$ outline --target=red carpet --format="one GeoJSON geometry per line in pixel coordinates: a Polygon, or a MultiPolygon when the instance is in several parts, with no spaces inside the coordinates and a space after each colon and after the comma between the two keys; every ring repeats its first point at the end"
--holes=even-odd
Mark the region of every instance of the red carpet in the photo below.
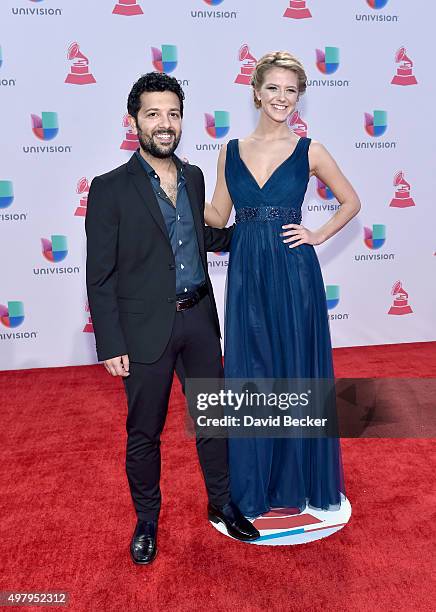
{"type": "MultiPolygon", "coordinates": [[[[125,417],[126,409],[122,386],[99,366],[0,372],[0,391],[2,403],[1,444],[1,566],[0,590],[34,591],[61,590],[70,592],[70,603],[65,609],[76,611],[133,612],[143,610],[215,610],[366,611],[433,610],[436,597],[434,582],[434,477],[436,466],[433,440],[356,439],[343,441],[343,455],[348,495],[354,508],[351,521],[343,530],[327,539],[301,546],[268,548],[246,545],[222,537],[205,519],[206,500],[193,442],[185,437],[183,401],[178,384],[174,385],[171,405],[163,440],[163,510],[161,516],[158,560],[150,567],[135,567],[128,556],[128,545],[135,520],[124,472],[125,417]]],[[[413,376],[436,377],[436,343],[413,344],[335,350],[336,374],[341,377],[390,376],[413,376]]]]}

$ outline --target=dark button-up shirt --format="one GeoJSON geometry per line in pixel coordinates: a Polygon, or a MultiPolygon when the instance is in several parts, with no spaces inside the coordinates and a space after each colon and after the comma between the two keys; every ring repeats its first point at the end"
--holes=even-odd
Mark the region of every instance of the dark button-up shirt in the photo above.
{"type": "Polygon", "coordinates": [[[161,188],[159,176],[137,150],[136,154],[148,176],[150,180],[165,222],[175,259],[176,271],[176,294],[183,294],[194,290],[205,282],[205,276],[200,256],[192,212],[183,171],[183,165],[177,157],[172,157],[177,169],[177,193],[176,206],[174,207],[164,190],[161,188]]]}

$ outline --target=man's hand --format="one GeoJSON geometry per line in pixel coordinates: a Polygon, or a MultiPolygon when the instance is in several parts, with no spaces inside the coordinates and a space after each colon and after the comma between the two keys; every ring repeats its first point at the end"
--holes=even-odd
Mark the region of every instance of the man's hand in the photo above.
{"type": "Polygon", "coordinates": [[[118,376],[125,377],[129,376],[129,359],[127,354],[122,356],[116,357],[103,361],[104,366],[109,373],[113,376],[118,376]]]}

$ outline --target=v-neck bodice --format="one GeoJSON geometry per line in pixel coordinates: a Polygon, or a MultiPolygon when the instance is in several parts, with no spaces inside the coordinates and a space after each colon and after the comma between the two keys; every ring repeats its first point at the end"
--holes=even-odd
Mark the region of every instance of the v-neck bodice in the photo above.
{"type": "Polygon", "coordinates": [[[297,152],[301,141],[301,137],[299,137],[297,143],[294,148],[291,154],[286,157],[281,163],[277,165],[265,182],[261,186],[255,177],[253,173],[249,168],[247,164],[242,158],[240,149],[239,140],[237,142],[237,148],[238,156],[250,177],[251,177],[261,191],[267,187],[268,183],[272,180],[274,176],[281,168],[281,167],[289,162],[297,152]]]}
{"type": "Polygon", "coordinates": [[[300,213],[309,178],[309,170],[308,151],[310,143],[310,138],[300,138],[292,154],[279,165],[273,172],[261,188],[240,155],[238,139],[229,141],[227,148],[225,175],[228,189],[236,210],[248,207],[281,207],[290,208],[300,213]]]}

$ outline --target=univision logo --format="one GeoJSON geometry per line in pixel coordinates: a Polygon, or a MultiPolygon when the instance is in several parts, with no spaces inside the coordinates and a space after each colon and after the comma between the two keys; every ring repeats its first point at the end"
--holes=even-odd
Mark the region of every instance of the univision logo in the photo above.
{"type": "Polygon", "coordinates": [[[316,49],[316,63],[318,70],[324,74],[332,74],[338,70],[340,64],[339,55],[339,47],[325,47],[325,50],[316,49]]]}
{"type": "Polygon", "coordinates": [[[0,319],[2,324],[6,327],[10,328],[14,328],[19,326],[23,323],[25,318],[24,311],[24,307],[23,302],[19,301],[8,301],[7,305],[0,304],[0,319]]]}
{"type": "MultiPolygon", "coordinates": [[[[373,113],[364,112],[364,128],[366,133],[372,138],[378,138],[386,133],[388,127],[387,112],[384,110],[374,110],[373,113]]],[[[355,142],[355,148],[374,149],[385,149],[396,148],[397,143],[393,141],[389,142],[385,141],[379,142],[355,142]]]]}
{"type": "Polygon", "coordinates": [[[230,116],[229,112],[225,111],[214,111],[214,115],[205,113],[205,127],[208,135],[215,139],[222,138],[228,134],[230,127],[230,116]]]}
{"type": "MultiPolygon", "coordinates": [[[[153,67],[160,73],[171,73],[178,67],[178,51],[176,45],[169,45],[165,44],[160,47],[151,47],[153,67]]],[[[179,83],[182,87],[189,86],[189,79],[177,79],[179,83]]]]}
{"type": "MultiPolygon", "coordinates": [[[[13,87],[17,84],[15,79],[7,78],[1,78],[0,81],[0,87],[13,87]]],[[[2,67],[3,61],[3,55],[2,48],[0,45],[0,67],[2,67]]]]}
{"type": "MultiPolygon", "coordinates": [[[[231,10],[222,10],[218,11],[205,9],[207,10],[191,10],[190,14],[192,18],[201,19],[237,19],[237,11],[231,10]]],[[[205,4],[211,7],[215,7],[223,3],[224,0],[203,0],[204,4],[205,4]]]]}
{"type": "MultiPolygon", "coordinates": [[[[386,241],[386,226],[382,224],[373,224],[372,227],[363,227],[363,240],[366,247],[371,250],[377,250],[383,247],[386,241]]],[[[354,256],[355,261],[370,261],[391,260],[395,259],[395,253],[375,253],[373,254],[362,254],[354,256]]]]}
{"type": "Polygon", "coordinates": [[[164,44],[160,48],[154,47],[151,48],[152,54],[152,63],[156,70],[162,73],[169,73],[173,72],[176,68],[178,63],[178,56],[177,47],[174,45],[170,45],[164,44]]]}
{"type": "MultiPolygon", "coordinates": [[[[57,16],[62,15],[62,9],[58,8],[54,9],[55,8],[18,8],[14,7],[11,9],[13,15],[40,16],[57,16]]],[[[38,3],[44,0],[30,0],[31,2],[38,3]]]]}
{"type": "Polygon", "coordinates": [[[386,240],[386,226],[381,224],[373,224],[372,229],[364,226],[364,242],[366,246],[370,249],[377,249],[381,248],[384,244],[386,240]]]}
{"type": "Polygon", "coordinates": [[[42,253],[45,258],[49,261],[53,263],[57,263],[64,260],[68,254],[67,241],[67,237],[63,235],[52,235],[50,240],[45,238],[41,238],[42,248],[42,253]]]}
{"type": "Polygon", "coordinates": [[[387,4],[389,0],[366,0],[368,5],[372,8],[375,9],[380,9],[384,8],[387,4]]]}
{"type": "Polygon", "coordinates": [[[331,200],[335,197],[333,193],[329,187],[322,181],[318,178],[317,179],[317,192],[320,198],[324,200],[331,200]]]}
{"type": "Polygon", "coordinates": [[[52,139],[56,137],[59,131],[58,122],[58,117],[56,112],[42,112],[40,116],[32,114],[31,117],[32,126],[32,130],[35,136],[41,140],[47,141],[52,139]]]}
{"type": "Polygon", "coordinates": [[[334,309],[339,304],[340,298],[340,289],[338,285],[326,285],[325,289],[327,306],[328,310],[334,309]]]}
{"type": "Polygon", "coordinates": [[[0,208],[7,208],[13,203],[14,199],[14,194],[13,185],[12,181],[6,180],[0,180],[0,208]]]}
{"type": "Polygon", "coordinates": [[[320,204],[308,204],[308,211],[314,212],[335,211],[339,209],[340,205],[331,201],[335,199],[334,194],[328,186],[324,182],[317,178],[317,186],[316,191],[318,195],[326,203],[320,204]]]}
{"type": "MultiPolygon", "coordinates": [[[[13,182],[9,180],[0,180],[0,211],[7,208],[13,204],[14,200],[14,191],[13,182]]],[[[27,213],[0,213],[0,221],[25,221],[27,218],[27,213]]]]}
{"type": "Polygon", "coordinates": [[[209,255],[208,262],[208,268],[228,268],[228,252],[224,251],[219,251],[209,255]]]}
{"type": "MultiPolygon", "coordinates": [[[[41,113],[41,115],[31,114],[31,123],[32,131],[35,137],[45,142],[55,139],[59,132],[58,116],[56,112],[50,112],[46,111],[41,113]]],[[[60,146],[47,145],[43,146],[23,146],[23,153],[70,153],[73,147],[69,146],[60,146]]]]}
{"type": "MultiPolygon", "coordinates": [[[[9,329],[13,329],[19,327],[24,321],[25,317],[23,301],[8,301],[6,305],[0,304],[0,320],[3,326],[9,329]]],[[[31,332],[10,332],[0,333],[0,340],[25,339],[36,338],[37,332],[33,331],[31,332]]]]}
{"type": "MultiPolygon", "coordinates": [[[[340,289],[339,285],[326,285],[325,289],[327,308],[328,310],[332,310],[336,308],[340,301],[340,289]]],[[[329,320],[344,320],[349,318],[349,313],[336,313],[330,314],[329,312],[328,316],[329,320]]]]}
{"type": "Polygon", "coordinates": [[[370,136],[374,137],[378,137],[382,135],[386,132],[387,128],[387,112],[383,110],[374,110],[373,114],[365,113],[365,130],[370,136]]]}
{"type": "MultiPolygon", "coordinates": [[[[67,237],[63,235],[51,235],[51,239],[41,238],[42,252],[43,257],[52,264],[56,264],[64,260],[68,254],[67,237]]],[[[54,267],[38,268],[33,268],[34,275],[73,274],[80,274],[80,266],[72,266],[64,267],[52,266],[54,267]]]]}
{"type": "Polygon", "coordinates": [[[389,0],[361,0],[361,2],[365,4],[376,12],[367,14],[363,13],[355,15],[355,20],[363,22],[399,22],[399,16],[395,15],[381,14],[377,12],[387,6],[389,0]]]}
{"type": "MultiPolygon", "coordinates": [[[[324,50],[320,49],[316,49],[316,64],[317,68],[322,74],[329,75],[335,73],[338,69],[340,65],[339,51],[339,47],[325,47],[324,50]]],[[[313,87],[347,87],[350,85],[350,81],[345,79],[309,79],[307,85],[313,87]]]]}
{"type": "MultiPolygon", "coordinates": [[[[227,135],[230,129],[230,112],[218,110],[213,112],[213,114],[207,113],[204,114],[205,122],[205,128],[208,135],[214,139],[220,139],[227,135]]],[[[217,143],[196,144],[196,150],[201,151],[218,151],[222,148],[223,144],[216,142],[217,143]]]]}

